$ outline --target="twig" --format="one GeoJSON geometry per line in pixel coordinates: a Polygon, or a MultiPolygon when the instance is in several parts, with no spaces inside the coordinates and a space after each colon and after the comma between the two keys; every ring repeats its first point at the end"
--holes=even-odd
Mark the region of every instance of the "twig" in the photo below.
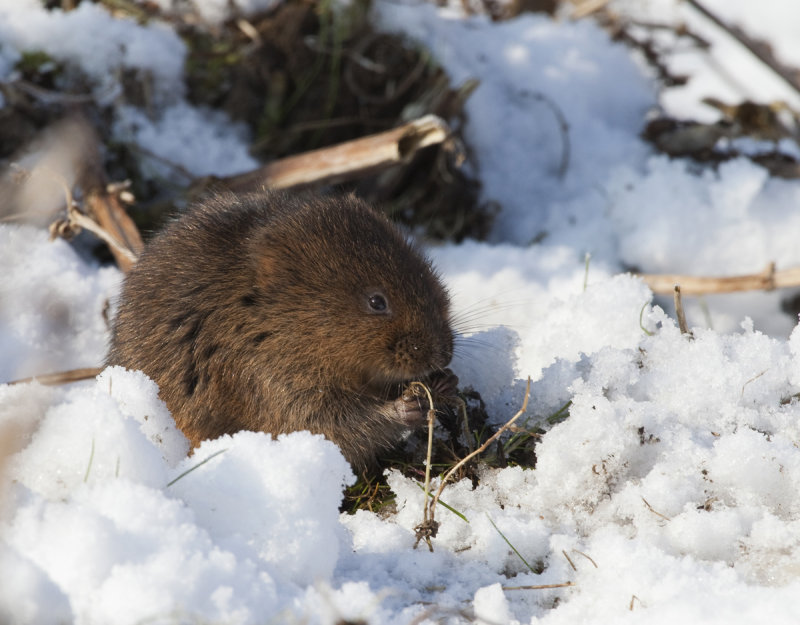
{"type": "Polygon", "coordinates": [[[387,70],[382,66],[373,62],[365,56],[366,50],[380,38],[385,36],[377,33],[372,33],[363,37],[350,51],[348,57],[352,62],[346,65],[344,71],[344,78],[348,86],[357,97],[364,102],[384,105],[397,99],[405,93],[411,86],[417,82],[422,75],[430,60],[428,54],[423,52],[418,55],[417,62],[399,82],[387,83],[393,87],[390,92],[380,96],[375,96],[365,91],[358,85],[354,72],[354,66],[358,65],[375,73],[385,74],[387,70]]]}
{"type": "Polygon", "coordinates": [[[503,586],[502,589],[505,590],[541,590],[558,588],[571,587],[577,585],[573,582],[564,582],[562,583],[536,585],[514,586],[503,586]]]}
{"type": "MultiPolygon", "coordinates": [[[[137,256],[143,251],[144,244],[137,227],[126,211],[120,200],[119,194],[109,193],[107,176],[102,166],[102,160],[96,135],[87,122],[80,120],[76,123],[82,123],[91,139],[89,146],[91,153],[87,154],[87,159],[80,176],[78,182],[83,191],[85,211],[111,239],[110,248],[120,269],[127,272],[136,261],[137,256]]],[[[100,237],[109,244],[107,237],[100,237]]],[[[97,234],[101,236],[90,228],[86,227],[97,234]]]]}
{"type": "Polygon", "coordinates": [[[427,115],[394,129],[332,146],[277,160],[253,171],[215,181],[236,192],[251,191],[263,188],[286,188],[321,183],[333,184],[375,172],[391,166],[408,162],[419,149],[441,143],[448,137],[450,131],[445,121],[435,115],[427,115]]]}
{"type": "Polygon", "coordinates": [[[93,94],[69,94],[46,89],[24,80],[18,80],[8,84],[8,86],[19,90],[26,94],[34,97],[45,104],[81,104],[96,101],[97,96],[93,94]]]}
{"type": "Polygon", "coordinates": [[[424,489],[423,523],[416,528],[417,534],[416,546],[420,539],[425,539],[430,551],[434,551],[433,550],[430,538],[435,537],[438,526],[433,526],[430,521],[428,516],[429,510],[428,505],[430,490],[430,476],[432,457],[433,436],[435,420],[435,410],[432,395],[429,388],[421,382],[414,381],[409,385],[413,388],[420,388],[427,394],[429,403],[428,418],[428,439],[424,489]]]}
{"type": "Polygon", "coordinates": [[[473,439],[469,427],[469,417],[467,411],[466,401],[460,397],[457,397],[455,402],[458,406],[460,410],[462,419],[461,421],[462,425],[464,438],[468,449],[471,453],[474,449],[473,439]]]}
{"type": "Polygon", "coordinates": [[[800,72],[789,68],[776,60],[768,46],[755,40],[746,34],[742,29],[727,24],[715,14],[706,8],[697,0],[687,0],[687,2],[699,12],[733,37],[793,89],[796,93],[800,94],[800,72]]]}
{"type": "Polygon", "coordinates": [[[82,116],[73,116],[49,129],[47,133],[49,147],[30,171],[17,166],[20,183],[36,185],[36,181],[30,179],[33,173],[40,172],[52,179],[62,187],[66,203],[67,217],[50,226],[51,236],[63,236],[67,238],[77,233],[80,228],[86,228],[107,243],[119,266],[124,270],[129,269],[143,248],[143,243],[137,228],[126,212],[120,201],[120,194],[110,190],[102,163],[98,137],[89,123],[82,116]],[[72,192],[73,185],[81,188],[83,198],[80,205],[74,200],[72,192]],[[75,172],[77,179],[68,179],[62,171],[75,172]]]}
{"type": "Polygon", "coordinates": [[[33,376],[8,382],[9,385],[22,384],[28,383],[35,381],[43,385],[57,385],[71,383],[94,378],[103,371],[103,367],[90,367],[88,368],[81,368],[48,374],[33,376]]]}
{"type": "MultiPolygon", "coordinates": [[[[451,476],[472,458],[481,453],[503,433],[510,428],[517,419],[526,411],[530,393],[531,380],[528,377],[523,404],[519,411],[512,417],[486,441],[477,449],[462,459],[445,474],[441,479],[440,485],[436,494],[428,504],[429,510],[426,516],[426,521],[435,527],[439,527],[434,518],[436,505],[442,493],[447,482],[451,476]]],[[[432,551],[432,547],[428,541],[429,547],[432,551]]]]}
{"type": "Polygon", "coordinates": [[[75,210],[79,218],[79,224],[95,234],[108,244],[120,268],[124,271],[128,271],[135,263],[144,246],[137,228],[121,206],[117,196],[109,195],[97,189],[87,194],[86,203],[90,213],[96,217],[97,221],[75,210]]]}
{"type": "Polygon", "coordinates": [[[643,279],[654,293],[667,294],[672,293],[675,284],[680,284],[683,295],[695,295],[719,293],[726,293],[751,290],[772,290],[778,288],[800,287],[800,267],[776,271],[774,263],[770,263],[761,273],[727,277],[703,277],[673,274],[634,274],[643,279]]]}
{"type": "Polygon", "coordinates": [[[571,13],[570,17],[575,20],[584,18],[604,8],[608,4],[610,0],[584,0],[581,2],[576,4],[571,13]]]}
{"type": "MultiPolygon", "coordinates": [[[[67,211],[69,226],[72,227],[83,228],[90,231],[107,244],[112,250],[126,259],[131,265],[135,263],[137,259],[136,255],[96,222],[78,209],[76,204],[72,204],[67,211]]],[[[51,231],[51,238],[54,238],[53,234],[51,231]]],[[[56,230],[60,230],[57,225],[56,230]]]]}
{"type": "Polygon", "coordinates": [[[680,285],[676,284],[673,291],[674,303],[676,309],[676,313],[680,330],[682,334],[687,334],[689,333],[687,324],[682,304],[681,291],[680,285]]]}
{"type": "Polygon", "coordinates": [[[77,203],[74,199],[69,184],[64,176],[48,167],[39,165],[38,169],[47,173],[61,184],[65,195],[67,214],[66,220],[60,219],[50,225],[50,236],[51,240],[59,236],[68,238],[80,231],[81,227],[87,229],[110,246],[113,252],[121,256],[132,265],[136,260],[136,255],[119,241],[109,232],[91,218],[80,211],[77,203]]]}

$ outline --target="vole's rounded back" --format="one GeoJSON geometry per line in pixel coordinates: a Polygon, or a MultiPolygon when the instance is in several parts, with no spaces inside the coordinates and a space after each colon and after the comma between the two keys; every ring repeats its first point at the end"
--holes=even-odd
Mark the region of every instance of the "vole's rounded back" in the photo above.
{"type": "Polygon", "coordinates": [[[159,384],[161,395],[191,443],[244,429],[279,433],[305,429],[324,434],[340,446],[347,458],[359,469],[371,464],[377,453],[395,444],[403,431],[422,420],[417,401],[400,396],[405,383],[413,379],[455,378],[445,369],[452,355],[453,335],[448,319],[448,295],[426,260],[387,219],[353,197],[294,197],[280,192],[240,196],[219,195],[195,207],[154,238],[127,277],[122,292],[108,363],[142,370],[159,384]]]}

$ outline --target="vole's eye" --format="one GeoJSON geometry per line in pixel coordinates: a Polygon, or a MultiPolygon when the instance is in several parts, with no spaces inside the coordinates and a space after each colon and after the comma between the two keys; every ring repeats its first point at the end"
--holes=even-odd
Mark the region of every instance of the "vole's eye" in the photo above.
{"type": "Polygon", "coordinates": [[[378,313],[383,313],[388,311],[388,304],[385,297],[379,293],[374,293],[368,296],[368,304],[371,311],[378,313]]]}

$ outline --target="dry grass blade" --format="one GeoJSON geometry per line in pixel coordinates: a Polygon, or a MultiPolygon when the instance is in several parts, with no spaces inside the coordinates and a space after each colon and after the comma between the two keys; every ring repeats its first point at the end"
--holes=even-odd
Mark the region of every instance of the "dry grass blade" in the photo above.
{"type": "Polygon", "coordinates": [[[493,527],[503,539],[506,543],[532,573],[537,574],[538,572],[522,555],[517,549],[499,528],[488,514],[486,516],[489,521],[493,527]]]}
{"type": "Polygon", "coordinates": [[[642,498],[641,498],[646,507],[654,514],[659,517],[667,521],[668,521],[672,520],[667,516],[655,510],[643,496],[642,498]]]}
{"type": "Polygon", "coordinates": [[[183,478],[190,473],[201,467],[208,462],[214,458],[227,451],[227,448],[224,448],[213,453],[195,465],[186,470],[179,475],[168,483],[166,484],[165,489],[171,486],[183,478]]]}

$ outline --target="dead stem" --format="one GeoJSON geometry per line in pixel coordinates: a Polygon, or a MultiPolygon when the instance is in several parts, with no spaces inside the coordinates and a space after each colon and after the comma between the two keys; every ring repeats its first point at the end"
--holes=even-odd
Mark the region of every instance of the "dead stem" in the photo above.
{"type": "Polygon", "coordinates": [[[435,508],[447,482],[454,474],[458,470],[474,457],[482,452],[501,435],[512,426],[515,421],[526,411],[529,398],[531,381],[529,376],[527,381],[524,399],[522,406],[517,413],[513,416],[499,429],[477,449],[461,460],[448,471],[441,479],[439,488],[435,496],[428,502],[428,492],[426,489],[425,501],[426,507],[423,525],[418,527],[424,531],[433,532],[423,536],[418,533],[417,544],[421,538],[425,538],[430,550],[434,551],[429,538],[434,537],[438,524],[435,520],[435,508]]]}
{"type": "Polygon", "coordinates": [[[12,385],[29,383],[35,381],[43,385],[51,386],[70,383],[94,378],[103,371],[103,367],[88,367],[47,374],[33,376],[8,382],[7,384],[12,385]]]}
{"type": "Polygon", "coordinates": [[[682,334],[687,335],[689,334],[689,332],[683,308],[681,294],[681,286],[677,284],[673,286],[674,299],[674,303],[676,310],[676,314],[680,330],[682,334]]]}
{"type": "Polygon", "coordinates": [[[672,293],[675,284],[680,284],[683,295],[694,295],[724,293],[753,290],[764,290],[768,291],[778,288],[784,288],[800,286],[800,268],[792,268],[780,271],[775,271],[775,263],[770,262],[761,273],[724,277],[707,277],[672,274],[634,274],[643,279],[654,293],[663,294],[672,293]]]}

